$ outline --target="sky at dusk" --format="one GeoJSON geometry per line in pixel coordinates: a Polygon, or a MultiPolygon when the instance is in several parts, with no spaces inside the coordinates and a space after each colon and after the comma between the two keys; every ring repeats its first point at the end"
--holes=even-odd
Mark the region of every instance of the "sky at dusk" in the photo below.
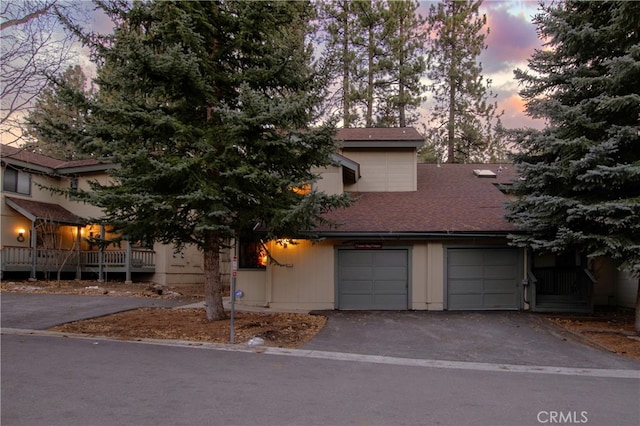
{"type": "MultiPolygon", "coordinates": [[[[538,0],[485,0],[481,7],[481,13],[485,13],[487,17],[487,25],[490,29],[489,34],[485,41],[488,47],[479,58],[482,64],[484,77],[492,80],[492,91],[498,95],[497,100],[500,110],[504,110],[504,114],[501,118],[504,126],[508,128],[523,127],[532,127],[541,128],[544,124],[539,120],[534,120],[525,115],[523,102],[518,94],[519,89],[518,83],[514,78],[513,70],[517,68],[526,68],[528,60],[535,49],[541,47],[532,18],[538,11],[538,0]]],[[[95,32],[111,32],[112,24],[103,17],[97,16],[93,23],[95,32]]],[[[430,1],[421,1],[419,11],[422,16],[427,16],[429,7],[438,2],[430,1]]],[[[80,60],[84,68],[90,65],[86,57],[80,60]]],[[[423,108],[423,115],[427,115],[427,110],[423,108]]]]}

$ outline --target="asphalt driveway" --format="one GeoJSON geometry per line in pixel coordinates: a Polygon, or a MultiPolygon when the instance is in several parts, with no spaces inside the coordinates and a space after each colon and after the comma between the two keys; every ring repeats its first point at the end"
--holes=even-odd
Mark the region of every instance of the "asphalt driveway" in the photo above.
{"type": "MultiPolygon", "coordinates": [[[[328,316],[327,326],[313,339],[299,349],[422,359],[560,367],[640,370],[640,362],[592,347],[548,322],[540,315],[518,312],[339,311],[319,311],[315,313],[328,316]]],[[[4,328],[42,330],[68,322],[102,316],[142,307],[173,307],[183,305],[183,302],[165,299],[67,295],[0,293],[1,307],[0,325],[4,328]]]]}
{"type": "Polygon", "coordinates": [[[93,296],[71,295],[35,294],[7,293],[0,293],[1,306],[0,325],[5,328],[12,328],[38,330],[43,330],[58,325],[74,321],[98,317],[143,307],[172,307],[185,303],[164,299],[131,297],[93,296]]]}
{"type": "Polygon", "coordinates": [[[422,359],[432,359],[471,362],[586,368],[621,369],[640,369],[640,362],[589,346],[575,336],[548,322],[539,314],[516,312],[492,312],[364,311],[317,311],[328,318],[327,325],[314,339],[301,348],[306,349],[422,359]]]}

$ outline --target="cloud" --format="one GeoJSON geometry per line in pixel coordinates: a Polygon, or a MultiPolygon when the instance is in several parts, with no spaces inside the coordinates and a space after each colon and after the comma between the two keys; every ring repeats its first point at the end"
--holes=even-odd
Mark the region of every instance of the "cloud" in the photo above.
{"type": "Polygon", "coordinates": [[[515,65],[524,63],[529,58],[536,48],[541,47],[541,42],[538,38],[535,25],[531,21],[531,13],[530,2],[525,3],[522,7],[513,9],[516,3],[498,1],[494,2],[488,2],[483,5],[484,12],[487,16],[487,23],[490,31],[485,41],[488,47],[479,58],[482,63],[484,72],[491,73],[508,69],[513,69],[515,65]]]}

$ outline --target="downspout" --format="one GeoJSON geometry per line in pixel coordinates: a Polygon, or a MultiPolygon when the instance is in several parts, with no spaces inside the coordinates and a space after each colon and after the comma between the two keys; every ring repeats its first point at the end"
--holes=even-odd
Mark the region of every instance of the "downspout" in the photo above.
{"type": "Polygon", "coordinates": [[[522,284],[523,290],[524,310],[527,311],[531,309],[529,301],[527,297],[527,293],[529,288],[528,271],[528,250],[526,246],[523,249],[523,277],[522,284]]]}
{"type": "Polygon", "coordinates": [[[28,281],[36,281],[37,261],[37,240],[35,220],[31,221],[30,241],[32,252],[32,256],[31,275],[28,281]]]}
{"type": "MultiPolygon", "coordinates": [[[[266,268],[265,297],[265,302],[264,307],[269,308],[272,302],[273,275],[274,268],[271,262],[270,257],[267,263],[266,268]]],[[[267,243],[270,245],[269,249],[270,253],[273,249],[272,240],[267,243]]]]}

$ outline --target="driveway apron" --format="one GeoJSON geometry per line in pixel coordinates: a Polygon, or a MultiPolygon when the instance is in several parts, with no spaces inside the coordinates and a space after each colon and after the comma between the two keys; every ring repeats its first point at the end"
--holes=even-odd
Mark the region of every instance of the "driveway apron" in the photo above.
{"type": "Polygon", "coordinates": [[[471,362],[568,367],[577,368],[640,369],[640,362],[590,346],[572,334],[550,323],[538,314],[515,312],[438,312],[416,311],[411,312],[383,311],[314,311],[328,317],[327,325],[316,337],[300,349],[306,349],[421,359],[432,359],[471,362]]]}

